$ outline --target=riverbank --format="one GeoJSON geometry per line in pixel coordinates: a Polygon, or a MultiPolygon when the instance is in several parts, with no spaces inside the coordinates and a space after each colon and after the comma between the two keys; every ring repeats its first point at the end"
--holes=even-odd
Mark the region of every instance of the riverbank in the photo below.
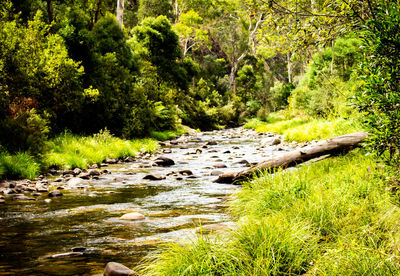
{"type": "MultiPolygon", "coordinates": [[[[400,220],[400,202],[398,192],[399,183],[397,170],[380,163],[362,149],[357,149],[344,156],[338,156],[314,163],[303,165],[293,170],[281,171],[273,175],[265,174],[244,184],[242,189],[235,194],[230,202],[231,213],[239,224],[234,230],[213,236],[202,235],[192,242],[172,243],[161,246],[158,252],[149,257],[145,263],[135,269],[146,275],[284,275],[288,274],[349,275],[392,275],[400,273],[400,253],[398,248],[400,220]]],[[[296,118],[288,121],[279,121],[283,134],[287,135],[297,127],[296,118]]],[[[299,125],[316,124],[316,122],[304,122],[299,125]]],[[[306,138],[311,140],[316,138],[310,134],[306,138]]]]}
{"type": "Polygon", "coordinates": [[[356,117],[342,118],[342,117],[323,119],[317,119],[306,116],[296,116],[298,117],[288,116],[284,113],[271,113],[263,122],[256,117],[245,124],[244,128],[250,129],[254,129],[258,132],[272,132],[284,135],[286,141],[290,141],[305,142],[315,140],[320,140],[327,139],[351,133],[358,132],[363,130],[360,120],[356,117]]]}
{"type": "Polygon", "coordinates": [[[115,159],[118,161],[123,161],[128,158],[133,158],[141,153],[152,153],[160,147],[157,141],[162,141],[175,138],[189,131],[183,127],[174,130],[161,132],[151,132],[151,138],[127,140],[118,138],[113,136],[106,130],[94,135],[85,137],[66,133],[60,135],[47,143],[47,150],[42,154],[38,156],[33,156],[25,152],[21,152],[14,154],[10,154],[5,151],[0,152],[0,179],[34,179],[43,173],[56,170],[68,170],[76,168],[86,169],[94,165],[99,166],[108,159],[115,159]]]}
{"type": "Polygon", "coordinates": [[[366,156],[362,150],[357,150],[346,156],[341,156],[304,166],[296,170],[279,172],[273,176],[266,174],[243,185],[243,189],[236,194],[231,202],[231,210],[240,225],[237,229],[212,239],[204,235],[190,244],[169,244],[161,248],[159,254],[152,257],[142,268],[141,272],[146,275],[273,275],[314,273],[324,275],[345,275],[360,274],[391,275],[400,273],[398,241],[399,241],[400,213],[398,195],[398,180],[392,176],[393,172],[390,168],[377,163],[373,158],[366,156]]]}

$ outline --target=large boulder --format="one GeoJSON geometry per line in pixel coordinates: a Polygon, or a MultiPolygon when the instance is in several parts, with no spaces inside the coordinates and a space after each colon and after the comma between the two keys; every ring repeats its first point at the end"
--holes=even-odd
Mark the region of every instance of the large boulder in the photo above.
{"type": "Polygon", "coordinates": [[[54,190],[52,191],[47,195],[50,197],[58,197],[63,196],[62,192],[58,190],[54,190]]]}
{"type": "Polygon", "coordinates": [[[125,266],[119,263],[113,262],[108,262],[106,266],[104,272],[104,276],[123,276],[138,275],[137,273],[125,266]]]}

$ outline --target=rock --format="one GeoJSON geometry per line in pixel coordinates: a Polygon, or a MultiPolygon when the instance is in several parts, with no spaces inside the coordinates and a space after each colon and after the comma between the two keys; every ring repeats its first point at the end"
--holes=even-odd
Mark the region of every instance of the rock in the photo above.
{"type": "Polygon", "coordinates": [[[13,189],[14,188],[16,187],[16,184],[12,182],[9,183],[9,188],[13,189]]]}
{"type": "Polygon", "coordinates": [[[53,181],[56,182],[62,182],[63,180],[63,178],[57,178],[53,181]]]}
{"type": "Polygon", "coordinates": [[[109,158],[109,159],[104,160],[104,163],[111,164],[115,164],[119,161],[117,159],[113,159],[109,158]]]}
{"type": "Polygon", "coordinates": [[[3,194],[8,195],[12,194],[16,194],[16,191],[13,189],[7,188],[9,189],[5,189],[3,192],[3,194]]]}
{"type": "Polygon", "coordinates": [[[74,176],[81,174],[82,172],[83,171],[79,168],[75,168],[73,171],[73,175],[76,175],[74,176]]]}
{"type": "Polygon", "coordinates": [[[120,217],[121,220],[141,220],[145,219],[145,216],[143,214],[136,212],[131,212],[133,213],[128,213],[123,215],[123,216],[120,217]]]}
{"type": "Polygon", "coordinates": [[[125,162],[134,162],[135,160],[133,157],[129,156],[125,158],[124,161],[125,162]]]}
{"type": "Polygon", "coordinates": [[[39,193],[32,193],[32,196],[39,197],[37,196],[41,196],[41,194],[39,193]]]}
{"type": "Polygon", "coordinates": [[[18,200],[25,201],[35,200],[35,199],[28,197],[22,194],[17,194],[19,195],[14,195],[12,199],[14,200],[18,200]]]}
{"type": "Polygon", "coordinates": [[[168,142],[172,145],[178,145],[179,143],[179,141],[177,140],[171,140],[168,142]]]}
{"type": "Polygon", "coordinates": [[[201,154],[202,152],[202,150],[200,149],[196,149],[195,153],[197,154],[201,154]]]}
{"type": "Polygon", "coordinates": [[[178,177],[175,179],[179,181],[182,180],[184,179],[181,177],[178,177]]]}
{"type": "Polygon", "coordinates": [[[5,204],[5,200],[4,199],[0,199],[0,204],[5,204]]]}
{"type": "Polygon", "coordinates": [[[207,145],[217,145],[217,142],[215,141],[210,141],[205,144],[207,145]]]}
{"type": "Polygon", "coordinates": [[[99,170],[95,169],[89,169],[87,173],[88,173],[89,176],[99,176],[101,174],[99,170]]]}
{"type": "Polygon", "coordinates": [[[191,175],[186,178],[188,179],[197,179],[198,177],[199,176],[191,175]]]}
{"type": "Polygon", "coordinates": [[[63,196],[62,192],[58,190],[54,190],[52,191],[47,195],[50,197],[58,197],[63,196]]]}
{"type": "Polygon", "coordinates": [[[243,159],[239,161],[234,163],[235,164],[241,164],[246,166],[250,166],[250,164],[247,160],[243,159]]]}
{"type": "Polygon", "coordinates": [[[49,191],[48,190],[47,188],[40,185],[37,185],[36,187],[36,191],[40,193],[44,193],[49,191]]]}
{"type": "Polygon", "coordinates": [[[99,168],[99,165],[96,163],[92,164],[91,164],[87,167],[90,169],[95,169],[99,168]]]}
{"type": "Polygon", "coordinates": [[[50,257],[53,258],[62,258],[74,256],[81,256],[84,254],[81,252],[67,252],[65,253],[55,254],[50,257]]]}
{"type": "Polygon", "coordinates": [[[213,167],[216,168],[226,168],[228,167],[224,164],[214,164],[213,167]]]}
{"type": "Polygon", "coordinates": [[[64,172],[63,170],[63,175],[73,175],[74,173],[74,171],[72,170],[65,170],[64,172]]]}
{"type": "Polygon", "coordinates": [[[216,170],[213,171],[209,174],[212,176],[218,176],[224,173],[224,172],[216,170]]]}
{"type": "Polygon", "coordinates": [[[145,175],[147,176],[143,177],[143,179],[156,181],[165,179],[167,177],[157,174],[148,174],[150,175],[145,175]]]}
{"type": "Polygon", "coordinates": [[[82,173],[78,175],[79,178],[88,180],[89,178],[90,180],[90,176],[89,173],[82,173]]]}
{"type": "Polygon", "coordinates": [[[119,263],[114,262],[110,262],[106,265],[103,276],[125,276],[138,275],[137,273],[125,266],[119,263]]]}
{"type": "Polygon", "coordinates": [[[272,146],[281,144],[281,139],[279,138],[275,138],[275,140],[274,138],[270,144],[271,146],[272,144],[272,146]]]}
{"type": "Polygon", "coordinates": [[[232,149],[240,149],[240,147],[238,146],[233,146],[232,149]]]}
{"type": "Polygon", "coordinates": [[[179,171],[179,174],[187,176],[189,175],[193,175],[193,172],[189,170],[181,170],[183,171],[179,171]]]}
{"type": "Polygon", "coordinates": [[[161,156],[159,157],[155,160],[155,164],[157,164],[159,166],[171,166],[175,164],[175,163],[172,159],[165,157],[161,156]]]}
{"type": "Polygon", "coordinates": [[[227,154],[231,153],[232,152],[228,150],[222,153],[227,154]]]}
{"type": "Polygon", "coordinates": [[[70,249],[72,250],[70,251],[75,252],[85,252],[86,250],[86,248],[84,247],[75,247],[70,249]]]}
{"type": "Polygon", "coordinates": [[[169,148],[165,148],[161,151],[164,153],[168,153],[166,154],[172,153],[172,150],[169,148]]]}
{"type": "Polygon", "coordinates": [[[106,169],[104,169],[100,172],[103,174],[111,174],[111,172],[106,169]]]}
{"type": "Polygon", "coordinates": [[[44,201],[47,203],[49,203],[53,200],[49,199],[46,199],[44,201]]]}

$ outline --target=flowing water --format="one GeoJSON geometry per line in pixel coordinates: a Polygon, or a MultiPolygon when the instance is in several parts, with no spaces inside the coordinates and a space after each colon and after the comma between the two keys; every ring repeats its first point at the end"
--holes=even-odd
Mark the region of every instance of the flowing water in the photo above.
{"type": "Polygon", "coordinates": [[[100,179],[90,181],[88,188],[63,191],[64,196],[48,201],[47,193],[33,201],[12,201],[6,198],[6,204],[0,205],[0,275],[84,275],[101,274],[107,262],[114,261],[133,267],[161,242],[193,236],[195,229],[202,225],[226,223],[231,220],[224,203],[225,198],[241,187],[235,185],[219,184],[211,182],[218,177],[209,175],[212,171],[217,170],[225,172],[245,169],[244,165],[237,162],[244,159],[252,163],[256,163],[271,156],[280,154],[282,149],[278,146],[267,146],[273,137],[258,135],[254,131],[238,128],[218,131],[200,133],[182,137],[180,144],[162,149],[160,155],[173,159],[176,164],[170,167],[148,166],[158,155],[142,158],[136,162],[111,165],[108,168],[113,174],[102,175],[100,179]],[[70,252],[73,247],[84,247],[87,251],[81,256],[72,256],[61,258],[51,258],[55,254],[70,252]],[[118,218],[129,212],[139,212],[147,217],[142,221],[125,221],[118,218]],[[143,180],[144,176],[151,173],[165,175],[166,179],[158,181],[143,180]],[[195,175],[170,174],[188,169],[195,175]],[[228,168],[213,168],[218,165],[225,164],[228,168]],[[214,145],[204,146],[209,142],[214,145]]]}

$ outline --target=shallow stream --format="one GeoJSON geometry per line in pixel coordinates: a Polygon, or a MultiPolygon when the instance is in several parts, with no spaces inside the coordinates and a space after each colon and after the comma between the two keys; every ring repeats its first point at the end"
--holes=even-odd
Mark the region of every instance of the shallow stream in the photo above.
{"type": "Polygon", "coordinates": [[[233,185],[212,183],[218,176],[210,176],[211,172],[216,170],[226,172],[246,169],[243,159],[251,163],[256,163],[274,155],[282,154],[282,146],[269,146],[274,138],[267,135],[258,135],[254,131],[237,128],[227,130],[199,133],[181,137],[173,145],[162,148],[158,154],[141,158],[135,162],[111,165],[106,168],[113,173],[101,176],[99,180],[90,181],[89,186],[83,189],[63,190],[64,196],[45,201],[48,197],[45,193],[34,201],[13,201],[6,198],[6,204],[0,205],[0,275],[86,275],[101,274],[106,263],[110,261],[118,262],[132,268],[136,265],[161,242],[192,236],[200,225],[227,223],[231,220],[225,205],[226,198],[241,187],[233,185]],[[175,165],[168,167],[151,166],[152,162],[158,156],[164,156],[175,160],[175,165]],[[87,251],[81,256],[70,256],[62,258],[51,258],[55,254],[69,252],[76,247],[84,247],[87,251]],[[138,221],[125,221],[118,218],[129,212],[138,212],[145,215],[146,219],[138,221]],[[167,177],[158,181],[143,180],[144,175],[159,174],[167,177]],[[190,170],[194,175],[183,175],[178,173],[183,170],[190,170]]]}

